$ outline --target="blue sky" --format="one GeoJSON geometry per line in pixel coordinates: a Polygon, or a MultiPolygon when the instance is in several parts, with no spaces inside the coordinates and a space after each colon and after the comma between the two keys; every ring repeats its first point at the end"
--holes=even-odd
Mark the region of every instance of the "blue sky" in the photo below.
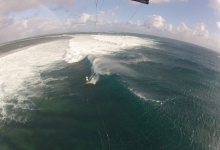
{"type": "Polygon", "coordinates": [[[16,0],[0,0],[0,33],[1,31],[0,43],[8,42],[12,40],[34,36],[57,33],[68,32],[93,31],[100,31],[105,32],[109,31],[122,32],[130,32],[146,34],[166,37],[176,39],[206,47],[213,50],[220,52],[220,0],[151,0],[149,5],[133,2],[129,0],[20,0],[14,1],[16,0]],[[96,8],[95,1],[98,1],[97,14],[96,12],[96,8]],[[95,26],[96,19],[98,23],[95,26]]]}

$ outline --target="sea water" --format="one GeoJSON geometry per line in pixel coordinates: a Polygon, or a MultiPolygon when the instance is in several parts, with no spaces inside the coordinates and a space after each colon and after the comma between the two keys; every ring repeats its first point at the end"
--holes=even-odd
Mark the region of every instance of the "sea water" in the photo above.
{"type": "Polygon", "coordinates": [[[0,46],[0,92],[0,147],[5,150],[24,149],[40,150],[57,149],[71,149],[78,150],[87,149],[142,150],[158,150],[162,149],[166,150],[207,150],[220,149],[220,119],[219,115],[220,101],[220,54],[204,48],[187,43],[153,36],[126,34],[86,33],[82,34],[71,34],[62,36],[41,38],[40,43],[38,38],[19,41],[0,46]],[[86,85],[85,76],[92,77],[90,84],[86,85]]]}

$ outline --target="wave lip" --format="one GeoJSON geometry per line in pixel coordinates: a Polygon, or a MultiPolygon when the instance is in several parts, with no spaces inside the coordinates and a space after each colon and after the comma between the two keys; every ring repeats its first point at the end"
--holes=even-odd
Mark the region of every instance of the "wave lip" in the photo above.
{"type": "Polygon", "coordinates": [[[161,103],[161,104],[164,102],[157,100],[151,99],[145,98],[147,97],[143,94],[144,93],[138,92],[132,88],[129,88],[130,91],[137,96],[142,99],[148,101],[156,102],[157,103],[161,103]]]}
{"type": "MultiPolygon", "coordinates": [[[[111,73],[127,75],[135,75],[136,77],[137,73],[136,72],[120,63],[120,60],[111,60],[106,57],[116,54],[115,53],[127,50],[134,50],[136,47],[145,46],[149,47],[155,44],[153,40],[149,39],[141,38],[133,36],[108,35],[76,35],[71,39],[69,41],[69,47],[66,51],[66,53],[63,59],[68,63],[73,63],[81,61],[87,56],[90,61],[92,65],[92,72],[96,73],[96,74],[91,82],[95,83],[94,84],[98,81],[99,77],[98,75],[110,75],[111,73]]],[[[140,58],[142,59],[137,61],[144,61],[148,60],[144,58],[140,58]]]]}
{"type": "Polygon", "coordinates": [[[81,61],[88,55],[86,55],[83,53],[79,51],[74,52],[70,51],[68,51],[65,55],[64,60],[69,63],[72,63],[81,61]]]}

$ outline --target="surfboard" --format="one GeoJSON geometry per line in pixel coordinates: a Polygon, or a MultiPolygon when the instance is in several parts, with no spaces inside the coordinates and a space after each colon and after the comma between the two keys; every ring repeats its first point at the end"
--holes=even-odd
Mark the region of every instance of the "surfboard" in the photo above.
{"type": "Polygon", "coordinates": [[[89,84],[94,84],[89,82],[88,82],[84,83],[88,85],[89,84]]]}

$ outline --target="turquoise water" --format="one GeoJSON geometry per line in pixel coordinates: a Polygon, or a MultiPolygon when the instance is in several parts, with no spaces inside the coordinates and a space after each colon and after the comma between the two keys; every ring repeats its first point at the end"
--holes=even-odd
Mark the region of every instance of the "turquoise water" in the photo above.
{"type": "MultiPolygon", "coordinates": [[[[1,100],[0,146],[2,150],[30,150],[67,149],[82,150],[86,149],[97,150],[101,149],[148,150],[178,150],[207,150],[220,149],[220,119],[219,115],[220,99],[220,61],[219,54],[201,47],[173,40],[156,37],[139,35],[132,35],[123,41],[110,39],[118,37],[124,39],[125,34],[109,35],[101,34],[97,39],[97,44],[86,39],[84,44],[89,48],[93,48],[92,53],[85,53],[85,58],[80,61],[70,62],[58,59],[63,58],[66,53],[61,53],[61,49],[68,49],[68,39],[57,39],[59,50],[48,52],[51,45],[55,47],[57,43],[42,47],[35,47],[34,52],[43,49],[42,53],[35,54],[24,60],[31,63],[31,67],[21,66],[20,70],[12,68],[21,58],[28,57],[25,52],[32,51],[24,46],[22,55],[17,52],[9,55],[7,60],[0,56],[0,62],[5,64],[1,73],[1,100]],[[85,77],[95,73],[96,80],[90,85],[85,85],[85,77]],[[22,68],[33,70],[29,72],[23,70],[23,74],[13,78],[22,68]],[[135,45],[130,46],[130,37],[137,37],[135,45]],[[6,78],[3,71],[15,75],[6,78]],[[96,52],[96,47],[107,53],[96,52]],[[37,54],[41,55],[37,60],[33,61],[37,54]],[[150,43],[144,45],[143,39],[150,43]],[[42,56],[43,52],[51,56],[42,56]],[[11,91],[8,87],[16,87],[11,91]],[[41,62],[48,61],[49,65],[41,62]],[[116,48],[121,50],[111,50],[116,48]],[[34,72],[39,74],[35,76],[34,72]],[[58,52],[62,57],[58,56],[58,52]],[[55,53],[57,58],[55,61],[55,53]]],[[[75,47],[82,48],[80,41],[74,41],[77,35],[72,35],[75,47]]],[[[88,38],[88,34],[82,34],[88,38]]],[[[89,51],[84,49],[82,51],[89,51]]]]}

